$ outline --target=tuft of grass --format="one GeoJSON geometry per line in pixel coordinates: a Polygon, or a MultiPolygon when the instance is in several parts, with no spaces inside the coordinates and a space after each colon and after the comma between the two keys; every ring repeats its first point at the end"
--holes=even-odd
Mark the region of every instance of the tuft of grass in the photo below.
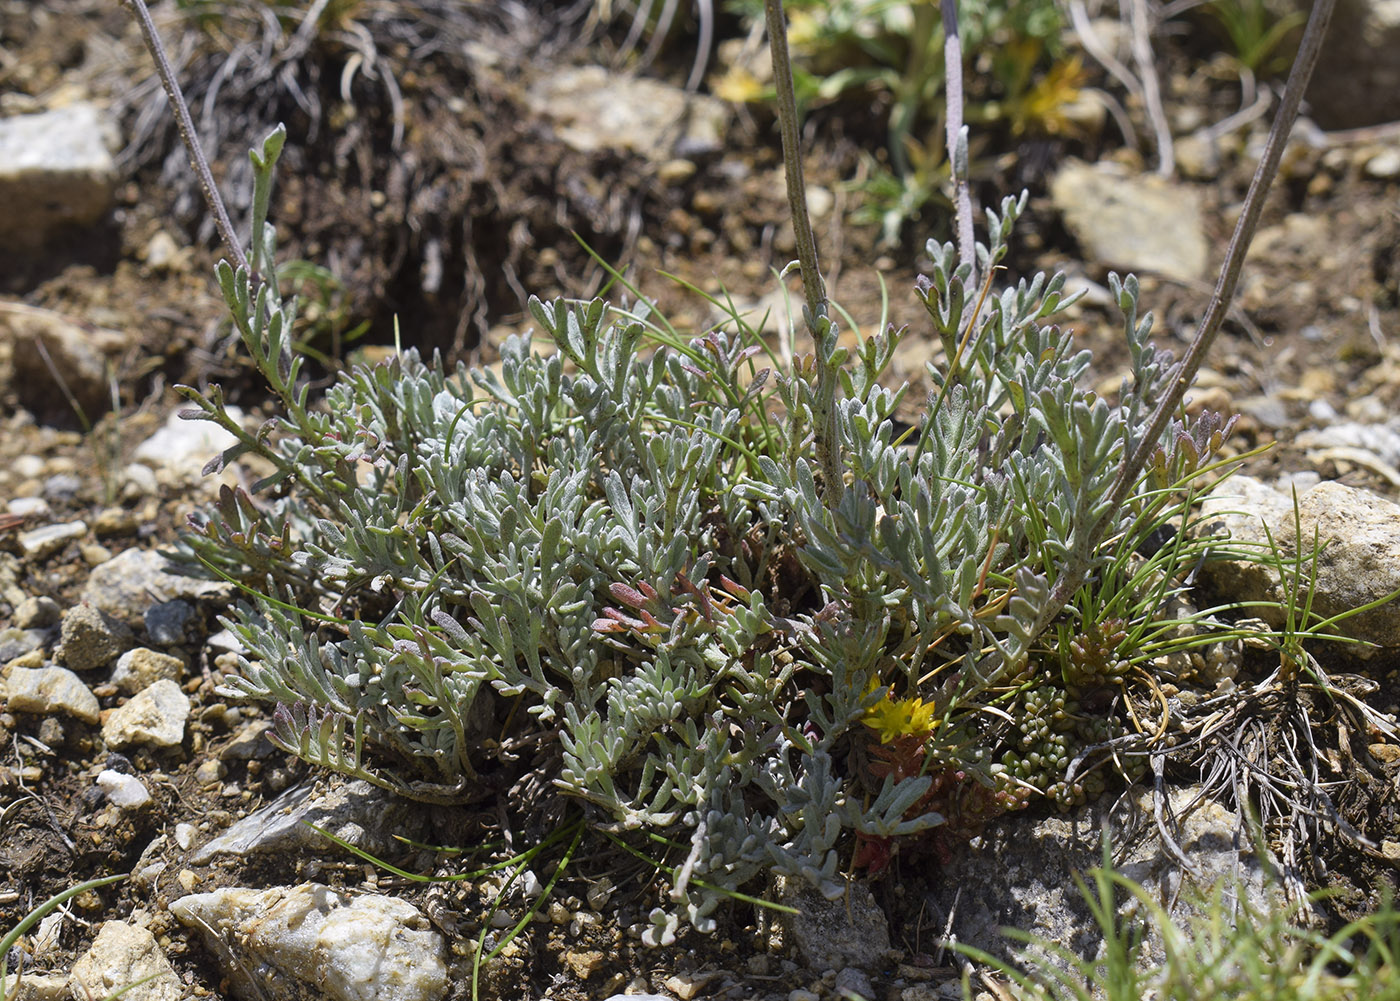
{"type": "MultiPolygon", "coordinates": [[[[8,991],[8,959],[10,952],[29,931],[51,912],[69,900],[85,892],[106,886],[127,878],[128,874],[123,873],[92,879],[73,886],[51,897],[28,912],[0,941],[0,993],[8,991]]],[[[17,979],[13,995],[6,993],[0,1001],[9,1001],[19,993],[19,979],[17,979]]],[[[23,970],[18,972],[18,978],[22,978],[23,970]]]]}
{"type": "MultiPolygon", "coordinates": [[[[1290,907],[1266,910],[1250,903],[1246,895],[1223,880],[1197,896],[1185,917],[1174,917],[1146,888],[1111,868],[1111,855],[1105,841],[1104,864],[1075,881],[1104,938],[1098,956],[1085,960],[1054,941],[1006,928],[1007,937],[1033,947],[1022,951],[1024,969],[965,944],[952,943],[954,950],[994,971],[1008,983],[997,986],[1002,997],[1023,1001],[1216,1001],[1223,998],[1233,1001],[1391,1001],[1400,997],[1396,960],[1400,953],[1400,914],[1387,894],[1374,913],[1326,935],[1309,927],[1309,912],[1324,896],[1317,893],[1290,907]],[[1162,961],[1144,962],[1144,944],[1150,939],[1162,943],[1162,961]],[[1135,904],[1137,919],[1124,917],[1119,902],[1135,904]]],[[[964,998],[972,998],[970,978],[964,978],[964,998]]]]}

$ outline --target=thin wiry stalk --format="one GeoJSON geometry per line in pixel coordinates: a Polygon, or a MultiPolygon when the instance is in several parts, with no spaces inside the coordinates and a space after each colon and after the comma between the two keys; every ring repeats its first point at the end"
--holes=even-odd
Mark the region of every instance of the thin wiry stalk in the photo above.
{"type": "MultiPolygon", "coordinates": [[[[1316,0],[1262,157],[1252,179],[1238,223],[1228,247],[1215,290],[1193,340],[1177,369],[1170,390],[1164,395],[1142,435],[1128,451],[1104,507],[1105,513],[1088,534],[1091,539],[1100,540],[1125,503],[1152,454],[1159,448],[1162,434],[1182,403],[1214,341],[1229,308],[1269,190],[1317,60],[1335,5],[1335,0],[1316,0]]],[[[1076,555],[1065,564],[1031,630],[1033,636],[1043,632],[1087,578],[1090,569],[1088,555],[1076,555]]],[[[1085,548],[1084,553],[1094,553],[1096,545],[1085,548]]]]}
{"type": "Polygon", "coordinates": [[[236,237],[226,209],[213,178],[211,170],[191,118],[188,106],[144,0],[122,0],[134,11],[145,42],[155,62],[160,79],[175,113],[179,130],[194,169],[198,175],[206,203],[215,220],[219,233],[237,267],[247,270],[248,262],[240,243],[236,237]]]}
{"type": "Polygon", "coordinates": [[[964,283],[966,287],[976,287],[976,261],[973,219],[968,173],[967,137],[963,122],[964,98],[962,72],[962,52],[956,0],[941,0],[941,15],[945,33],[945,67],[946,131],[949,162],[952,168],[953,198],[956,214],[959,262],[973,269],[964,283]]]}
{"type": "Polygon", "coordinates": [[[777,99],[777,106],[784,160],[786,186],[795,235],[795,242],[806,302],[812,321],[826,313],[826,290],[820,271],[814,237],[806,205],[805,182],[799,144],[798,120],[790,57],[787,43],[786,24],[781,0],[765,0],[766,25],[769,36],[777,99]]]}
{"type": "Polygon", "coordinates": [[[766,19],[775,84],[788,198],[806,303],[806,321],[815,346],[817,384],[813,412],[816,456],[823,475],[823,499],[834,510],[845,489],[840,427],[836,404],[839,376],[831,359],[836,346],[833,328],[827,322],[829,302],[819,266],[815,241],[808,212],[798,130],[798,118],[782,0],[765,0],[766,19]]]}

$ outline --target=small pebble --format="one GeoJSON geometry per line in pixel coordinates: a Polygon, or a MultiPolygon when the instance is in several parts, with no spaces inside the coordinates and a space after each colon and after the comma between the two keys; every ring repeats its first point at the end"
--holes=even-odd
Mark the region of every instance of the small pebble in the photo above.
{"type": "Polygon", "coordinates": [[[82,487],[82,482],[80,478],[70,473],[59,473],[50,477],[44,481],[44,494],[48,499],[65,501],[73,499],[78,494],[82,487]]]}
{"type": "Polygon", "coordinates": [[[13,515],[25,518],[42,518],[47,516],[51,509],[48,503],[40,497],[16,497],[7,503],[8,512],[13,515]]]}
{"type": "Polygon", "coordinates": [[[664,162],[657,169],[657,178],[667,184],[675,184],[683,182],[695,174],[697,165],[691,160],[677,158],[664,162]]]}
{"type": "Polygon", "coordinates": [[[46,596],[29,597],[16,607],[11,624],[18,629],[44,629],[58,624],[61,614],[60,608],[54,600],[46,596]]]}
{"type": "Polygon", "coordinates": [[[88,530],[87,525],[82,521],[47,525],[19,535],[18,540],[20,548],[24,555],[32,559],[42,559],[60,550],[70,541],[85,536],[88,530]]]}
{"type": "Polygon", "coordinates": [[[139,523],[134,513],[124,508],[106,508],[98,514],[93,523],[93,530],[95,535],[100,538],[135,534],[139,523]]]}
{"type": "Polygon", "coordinates": [[[210,786],[221,782],[228,770],[221,760],[210,759],[201,763],[196,770],[196,781],[202,786],[210,786]]]}
{"type": "Polygon", "coordinates": [[[96,784],[105,793],[107,798],[113,805],[123,809],[134,809],[145,805],[152,797],[142,782],[136,776],[124,774],[107,768],[97,775],[96,784]]]}
{"type": "Polygon", "coordinates": [[[663,984],[664,988],[672,993],[682,1001],[692,1001],[712,978],[713,974],[676,974],[666,979],[663,984]]]}
{"type": "Polygon", "coordinates": [[[133,745],[151,745],[159,747],[171,747],[179,745],[183,741],[186,721],[191,711],[190,701],[174,682],[167,679],[158,681],[136,694],[128,702],[110,712],[103,726],[103,739],[110,748],[120,750],[133,745]]]}
{"type": "Polygon", "coordinates": [[[13,668],[8,681],[8,708],[13,711],[45,715],[56,713],[64,713],[88,723],[95,723],[99,721],[100,708],[96,695],[71,671],[57,666],[33,669],[13,668]]]}
{"type": "Polygon", "coordinates": [[[122,693],[132,695],[163,679],[179,682],[185,675],[185,663],[178,658],[145,648],[136,648],[123,653],[119,658],[110,680],[122,693]]]}
{"type": "Polygon", "coordinates": [[[612,897],[615,889],[610,879],[602,877],[588,887],[586,895],[589,906],[597,911],[601,911],[612,897]]]}
{"type": "Polygon", "coordinates": [[[1387,180],[1400,176],[1400,148],[1387,148],[1373,156],[1367,161],[1364,169],[1367,176],[1377,179],[1387,180]]]}
{"type": "Polygon", "coordinates": [[[80,545],[80,554],[85,562],[90,566],[98,566],[109,561],[112,557],[111,551],[105,547],[94,543],[80,545]]]}

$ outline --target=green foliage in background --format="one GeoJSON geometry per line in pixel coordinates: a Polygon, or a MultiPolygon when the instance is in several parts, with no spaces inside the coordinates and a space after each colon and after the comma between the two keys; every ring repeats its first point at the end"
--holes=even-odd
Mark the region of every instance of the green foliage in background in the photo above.
{"type": "Polygon", "coordinates": [[[1296,47],[1296,35],[1306,20],[1306,14],[1291,0],[1279,3],[1268,0],[1212,0],[1205,8],[1218,29],[1223,33],[1233,55],[1243,69],[1257,75],[1267,75],[1286,71],[1291,62],[1290,47],[1296,47]]]}
{"type": "MultiPolygon", "coordinates": [[[[918,220],[927,204],[945,204],[948,169],[943,152],[944,33],[937,0],[801,0],[784,5],[790,18],[789,40],[794,53],[794,76],[799,105],[810,109],[828,104],[872,110],[886,122],[886,142],[880,156],[867,156],[864,180],[856,185],[865,195],[857,221],[879,223],[886,243],[896,243],[906,223],[918,220]]],[[[1064,20],[1054,0],[996,0],[960,6],[961,36],[965,60],[971,71],[967,120],[1004,125],[1012,135],[1059,133],[1072,129],[1062,110],[1077,98],[1083,72],[1077,59],[1065,55],[1059,40],[1064,20]]],[[[712,84],[717,94],[730,99],[760,102],[771,99],[771,91],[743,66],[734,66],[712,84]]],[[[748,1],[731,5],[746,18],[762,23],[762,3],[748,1]]]]}

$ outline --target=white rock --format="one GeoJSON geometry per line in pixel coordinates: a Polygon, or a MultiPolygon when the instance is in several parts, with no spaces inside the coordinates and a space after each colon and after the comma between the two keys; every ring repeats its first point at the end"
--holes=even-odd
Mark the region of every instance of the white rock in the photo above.
{"type": "Polygon", "coordinates": [[[1300,431],[1295,440],[1296,446],[1311,451],[1319,451],[1336,448],[1360,449],[1371,453],[1380,463],[1393,469],[1400,466],[1400,420],[1393,420],[1384,424],[1376,424],[1347,421],[1338,421],[1321,428],[1300,431]]]}
{"type": "MultiPolygon", "coordinates": [[[[205,464],[237,442],[232,434],[212,422],[200,420],[185,420],[180,418],[178,410],[171,413],[161,428],[139,445],[133,454],[135,459],[158,469],[163,468],[174,475],[187,478],[198,478],[205,464]]],[[[242,421],[242,413],[237,407],[229,407],[227,413],[236,421],[242,421]]]]}
{"type": "Polygon", "coordinates": [[[213,953],[223,961],[233,960],[225,970],[240,998],[278,997],[291,998],[314,997],[337,1001],[440,1001],[448,989],[443,940],[416,908],[402,900],[376,895],[347,895],[315,883],[267,889],[229,888],[184,897],[171,904],[170,910],[181,922],[200,931],[213,953]],[[250,981],[253,970],[261,972],[260,983],[250,981]]]}
{"type": "Polygon", "coordinates": [[[232,585],[222,582],[181,575],[161,554],[153,550],[132,548],[124,551],[92,571],[84,587],[81,598],[99,609],[126,622],[140,622],[152,603],[184,598],[192,601],[204,596],[231,593],[232,585]]]}
{"type": "Polygon", "coordinates": [[[64,974],[36,974],[26,970],[21,974],[12,974],[5,977],[0,988],[0,996],[11,1001],[70,1001],[71,997],[68,988],[68,976],[64,974]]]}
{"type": "Polygon", "coordinates": [[[1199,196],[1194,189],[1153,176],[1129,174],[1112,164],[1102,163],[1091,165],[1070,159],[1051,180],[1051,199],[1086,255],[1102,265],[1138,273],[1154,273],[1185,281],[1199,281],[1209,260],[1199,196]]]}
{"type": "Polygon", "coordinates": [[[118,921],[108,921],[103,924],[90,948],[74,965],[69,981],[69,989],[73,997],[105,998],[121,990],[124,1001],[180,1001],[185,996],[180,982],[150,930],[118,921]],[[144,978],[152,978],[138,985],[144,978]]]}
{"type": "Polygon", "coordinates": [[[835,197],[831,191],[824,187],[812,185],[807,187],[806,196],[806,201],[809,213],[813,219],[822,219],[831,211],[835,202],[835,197]]]}
{"type": "Polygon", "coordinates": [[[56,911],[41,919],[33,936],[30,949],[31,957],[37,960],[43,960],[57,949],[62,925],[66,918],[65,914],[60,911],[56,911]]]}
{"type": "Polygon", "coordinates": [[[151,801],[151,795],[138,777],[109,769],[99,772],[95,783],[106,795],[108,800],[114,805],[123,809],[136,809],[151,801]]]}
{"type": "Polygon", "coordinates": [[[1369,177],[1388,180],[1400,176],[1400,148],[1390,147],[1377,153],[1368,160],[1365,165],[1365,172],[1369,177]]]}
{"type": "Polygon", "coordinates": [[[133,497],[146,497],[155,495],[159,490],[159,483],[153,470],[148,466],[142,463],[130,463],[123,469],[124,487],[133,497]]]}
{"type": "Polygon", "coordinates": [[[61,608],[53,599],[46,596],[30,597],[14,609],[11,622],[14,627],[26,630],[43,630],[59,623],[61,619],[61,608]]]}
{"type": "Polygon", "coordinates": [[[48,525],[20,534],[18,540],[22,552],[31,559],[42,559],[60,550],[70,541],[84,537],[87,533],[88,527],[84,521],[78,521],[48,525]]]}
{"type": "Polygon", "coordinates": [[[93,104],[82,102],[49,111],[0,119],[0,204],[7,205],[0,224],[0,235],[8,242],[36,246],[54,227],[91,226],[107,214],[118,175],[110,151],[120,142],[113,122],[93,104]]]}
{"type": "Polygon", "coordinates": [[[185,724],[191,710],[190,700],[175,682],[166,679],[158,681],[135,695],[126,703],[111,712],[103,726],[102,737],[109,748],[119,750],[132,745],[147,744],[162,747],[178,746],[183,740],[185,724]]]}
{"type": "Polygon", "coordinates": [[[13,668],[8,679],[8,708],[12,711],[45,715],[64,713],[88,723],[97,723],[100,715],[100,705],[96,697],[77,675],[65,668],[55,667],[34,668],[13,668]]]}
{"type": "Polygon", "coordinates": [[[179,848],[186,851],[192,846],[196,832],[196,828],[192,825],[188,823],[179,823],[175,826],[174,834],[175,841],[179,848]]]}
{"type": "Polygon", "coordinates": [[[49,503],[41,497],[21,497],[12,499],[7,502],[7,509],[10,514],[21,517],[45,517],[50,513],[49,503]]]}

